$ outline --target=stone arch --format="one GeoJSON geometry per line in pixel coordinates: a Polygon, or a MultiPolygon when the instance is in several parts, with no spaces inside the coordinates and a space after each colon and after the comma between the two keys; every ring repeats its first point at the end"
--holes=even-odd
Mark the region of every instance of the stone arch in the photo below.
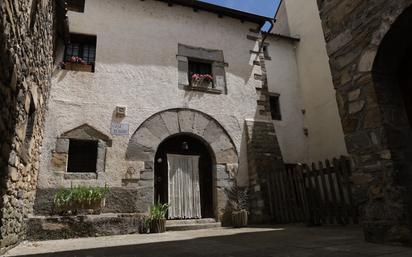
{"type": "Polygon", "coordinates": [[[216,164],[238,164],[238,154],[235,146],[232,140],[224,128],[214,119],[208,115],[199,111],[191,109],[171,109],[154,114],[141,124],[130,139],[126,154],[126,159],[133,161],[152,161],[156,152],[157,148],[162,141],[171,136],[176,134],[185,133],[193,134],[203,139],[209,145],[215,156],[216,164]]]}
{"type": "Polygon", "coordinates": [[[382,126],[384,130],[384,135],[383,142],[387,147],[391,157],[393,171],[382,182],[386,189],[381,191],[386,203],[392,203],[397,202],[402,209],[392,208],[389,213],[396,213],[396,215],[388,215],[388,211],[380,213],[391,217],[392,221],[400,226],[408,227],[409,235],[400,240],[411,241],[412,221],[412,119],[412,77],[412,6],[408,6],[387,29],[387,33],[382,36],[372,68],[372,79],[381,116],[382,126]]]}
{"type": "MultiPolygon", "coordinates": [[[[159,145],[169,138],[178,135],[191,135],[200,139],[207,145],[211,152],[213,163],[212,172],[214,173],[213,190],[213,211],[216,219],[220,220],[224,224],[229,224],[230,220],[230,209],[229,192],[235,182],[235,178],[237,174],[239,158],[235,145],[227,132],[217,121],[208,115],[199,111],[191,109],[170,109],[154,114],[141,124],[130,139],[126,154],[126,159],[130,162],[143,162],[145,169],[145,176],[154,181],[154,160],[159,145]]],[[[152,180],[153,188],[152,192],[147,192],[145,197],[153,202],[155,199],[150,198],[154,193],[154,182],[152,180]]],[[[145,204],[151,204],[148,200],[145,204]]]]}

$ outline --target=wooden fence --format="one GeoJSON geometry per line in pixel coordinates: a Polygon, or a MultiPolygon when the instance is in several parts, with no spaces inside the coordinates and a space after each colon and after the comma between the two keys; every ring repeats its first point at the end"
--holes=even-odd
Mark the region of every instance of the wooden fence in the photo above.
{"type": "Polygon", "coordinates": [[[285,170],[271,173],[268,181],[268,185],[271,201],[270,210],[276,223],[306,223],[309,225],[332,224],[358,224],[358,212],[353,203],[352,194],[351,171],[350,164],[347,158],[343,157],[340,159],[327,160],[323,163],[309,165],[285,165],[285,170]]]}

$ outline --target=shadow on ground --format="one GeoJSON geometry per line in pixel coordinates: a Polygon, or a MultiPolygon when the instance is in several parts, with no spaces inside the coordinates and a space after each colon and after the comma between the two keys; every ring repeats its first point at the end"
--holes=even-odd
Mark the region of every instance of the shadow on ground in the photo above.
{"type": "MultiPolygon", "coordinates": [[[[363,241],[363,236],[359,228],[351,227],[332,227],[312,228],[292,226],[281,228],[266,229],[255,232],[247,232],[251,228],[236,231],[229,229],[220,229],[219,233],[226,233],[231,235],[212,236],[218,230],[203,230],[187,232],[171,232],[162,235],[166,241],[151,243],[139,243],[136,236],[136,244],[126,246],[106,247],[95,249],[67,251],[63,252],[19,256],[44,257],[126,257],[139,256],[162,257],[211,256],[266,257],[278,256],[283,257],[322,257],[326,256],[341,257],[355,257],[378,256],[393,257],[412,256],[412,249],[401,247],[370,244],[363,241]],[[183,233],[194,238],[187,240],[177,240],[183,233]]],[[[76,248],[76,240],[63,242],[64,243],[73,242],[72,249],[76,248]]],[[[110,244],[110,236],[107,240],[110,244]]],[[[140,238],[145,237],[143,234],[140,238]]]]}

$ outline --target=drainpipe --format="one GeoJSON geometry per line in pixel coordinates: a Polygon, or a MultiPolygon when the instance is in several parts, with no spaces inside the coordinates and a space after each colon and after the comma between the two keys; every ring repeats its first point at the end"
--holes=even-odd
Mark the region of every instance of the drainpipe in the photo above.
{"type": "MultiPolygon", "coordinates": [[[[280,0],[279,5],[277,9],[273,19],[271,21],[270,19],[271,25],[269,29],[264,35],[258,52],[260,53],[261,52],[265,41],[267,37],[270,33],[274,27],[275,21],[276,23],[276,18],[282,4],[283,0],[280,0]]],[[[259,29],[261,30],[263,26],[259,29]]]]}

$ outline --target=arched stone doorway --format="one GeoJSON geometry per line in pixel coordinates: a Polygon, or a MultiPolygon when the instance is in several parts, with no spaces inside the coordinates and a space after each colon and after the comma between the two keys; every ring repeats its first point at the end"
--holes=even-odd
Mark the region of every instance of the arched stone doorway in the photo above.
{"type": "MultiPolygon", "coordinates": [[[[214,174],[213,165],[214,167],[214,158],[210,152],[209,147],[201,139],[194,135],[188,134],[177,134],[168,138],[161,143],[158,148],[155,159],[155,186],[154,190],[155,194],[155,200],[163,203],[167,203],[171,204],[171,199],[178,194],[184,195],[189,192],[191,192],[194,187],[199,187],[199,193],[194,198],[192,193],[190,195],[192,199],[193,199],[190,204],[199,206],[201,217],[196,217],[196,215],[186,216],[179,215],[173,218],[214,218],[214,204],[213,195],[215,195],[213,182],[214,174]],[[170,192],[169,188],[174,181],[170,181],[170,176],[169,172],[171,167],[169,157],[176,158],[174,159],[181,157],[184,164],[186,158],[195,157],[198,164],[198,168],[195,175],[197,176],[196,183],[191,185],[182,191],[174,192],[170,192]]],[[[185,197],[181,197],[182,203],[184,203],[185,197]]]]}
{"type": "MultiPolygon", "coordinates": [[[[203,203],[204,207],[202,211],[206,217],[212,216],[220,220],[224,220],[226,216],[229,204],[228,191],[232,186],[236,177],[238,169],[238,154],[235,145],[227,132],[215,119],[208,115],[199,111],[191,109],[170,109],[154,114],[141,124],[130,139],[126,154],[126,159],[130,162],[143,162],[145,169],[144,176],[147,181],[152,179],[151,186],[146,188],[140,197],[145,200],[143,208],[147,208],[157,200],[155,196],[157,175],[154,170],[158,168],[156,162],[158,156],[167,154],[168,152],[183,155],[186,153],[173,144],[180,146],[185,140],[190,145],[196,146],[197,150],[193,152],[186,152],[187,155],[193,154],[204,155],[206,151],[210,154],[209,161],[201,162],[200,165],[207,165],[207,168],[202,168],[205,172],[212,171],[212,176],[208,178],[212,180],[212,200],[213,208],[210,203],[203,203]]],[[[208,182],[210,187],[210,182],[206,177],[203,188],[208,182]]],[[[204,191],[203,194],[209,194],[205,199],[210,199],[210,194],[204,191]]],[[[165,201],[166,197],[163,191],[162,201],[165,201]]]]}
{"type": "Polygon", "coordinates": [[[384,142],[387,146],[390,152],[392,163],[390,176],[383,174],[382,178],[385,190],[382,192],[384,196],[384,203],[391,207],[382,212],[383,218],[391,220],[400,227],[405,227],[403,236],[399,229],[397,232],[400,240],[412,241],[411,237],[412,211],[412,32],[412,7],[408,7],[404,11],[396,20],[392,25],[380,43],[376,57],[374,61],[372,72],[373,81],[378,103],[382,118],[382,124],[385,132],[384,142]]]}

